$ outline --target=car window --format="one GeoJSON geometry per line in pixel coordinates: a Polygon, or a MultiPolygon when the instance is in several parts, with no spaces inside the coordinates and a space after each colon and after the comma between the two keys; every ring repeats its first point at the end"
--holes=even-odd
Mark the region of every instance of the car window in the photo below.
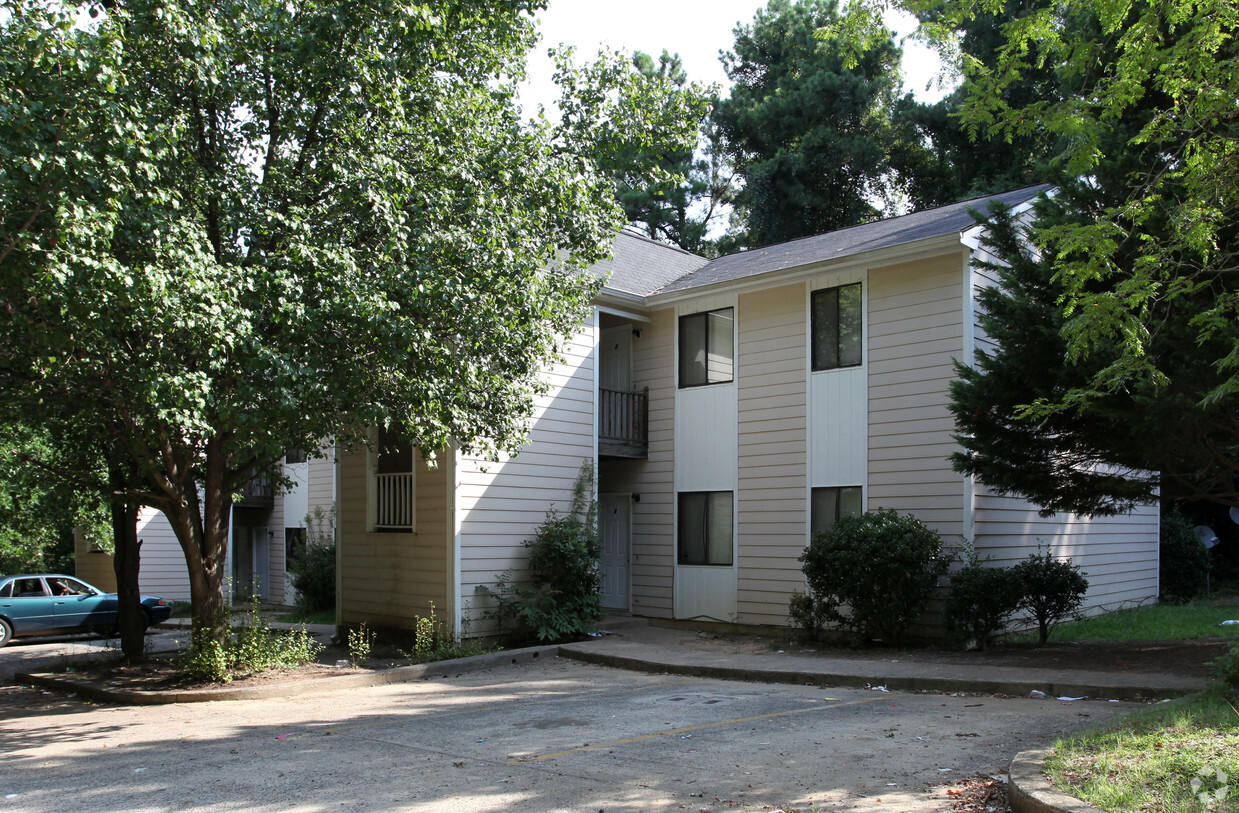
{"type": "Polygon", "coordinates": [[[96,591],[85,583],[73,578],[64,578],[57,580],[62,583],[68,595],[93,595],[96,591]]]}
{"type": "Polygon", "coordinates": [[[13,597],[43,597],[48,595],[42,579],[34,578],[14,580],[14,586],[13,597]]]}
{"type": "Polygon", "coordinates": [[[11,597],[13,584],[11,581],[0,585],[0,598],[7,598],[11,597]]]}

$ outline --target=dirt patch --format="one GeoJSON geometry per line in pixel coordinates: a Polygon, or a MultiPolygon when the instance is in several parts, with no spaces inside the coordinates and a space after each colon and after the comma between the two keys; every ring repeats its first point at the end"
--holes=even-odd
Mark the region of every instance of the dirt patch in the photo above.
{"type": "Polygon", "coordinates": [[[1222,638],[1159,642],[1084,642],[1050,643],[1044,646],[1016,643],[996,645],[985,651],[963,651],[942,647],[898,648],[855,648],[822,644],[797,646],[775,637],[686,633],[680,640],[680,645],[688,649],[723,653],[776,655],[780,657],[825,657],[841,659],[883,659],[900,662],[1021,667],[1025,668],[1168,674],[1206,679],[1212,673],[1208,663],[1223,655],[1231,641],[1222,638]]]}

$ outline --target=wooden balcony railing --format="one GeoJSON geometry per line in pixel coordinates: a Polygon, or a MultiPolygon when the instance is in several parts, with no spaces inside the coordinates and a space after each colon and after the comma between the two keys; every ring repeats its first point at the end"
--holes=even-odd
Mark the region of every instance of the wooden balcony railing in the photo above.
{"type": "Polygon", "coordinates": [[[269,476],[265,472],[257,475],[241,488],[241,499],[234,504],[238,507],[268,508],[273,506],[274,498],[274,489],[269,476]]]}
{"type": "Polygon", "coordinates": [[[608,457],[648,458],[648,386],[640,391],[628,392],[599,388],[599,455],[608,457]]]}
{"type": "Polygon", "coordinates": [[[383,529],[407,529],[413,527],[414,513],[414,473],[409,473],[375,474],[376,494],[376,506],[375,527],[383,529]]]}

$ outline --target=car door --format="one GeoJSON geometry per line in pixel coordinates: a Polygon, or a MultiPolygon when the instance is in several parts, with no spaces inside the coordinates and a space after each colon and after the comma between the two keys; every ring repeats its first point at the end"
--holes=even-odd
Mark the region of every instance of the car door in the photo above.
{"type": "Polygon", "coordinates": [[[9,595],[0,599],[0,612],[10,620],[16,635],[33,634],[52,630],[55,624],[52,597],[43,579],[39,577],[24,577],[13,580],[9,595]]]}
{"type": "Polygon", "coordinates": [[[53,595],[53,608],[55,624],[58,629],[67,630],[114,627],[116,623],[116,596],[102,593],[89,585],[74,578],[66,577],[51,577],[47,579],[53,595]]]}

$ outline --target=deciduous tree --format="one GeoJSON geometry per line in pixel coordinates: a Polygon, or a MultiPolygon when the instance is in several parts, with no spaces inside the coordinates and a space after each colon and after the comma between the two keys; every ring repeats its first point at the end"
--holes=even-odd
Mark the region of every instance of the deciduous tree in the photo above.
{"type": "Polygon", "coordinates": [[[291,448],[314,448],[323,436],[356,445],[366,425],[394,424],[427,453],[453,445],[484,453],[515,446],[523,439],[540,368],[577,324],[596,284],[578,271],[601,258],[621,220],[599,160],[651,138],[691,145],[696,126],[673,104],[627,109],[622,85],[590,87],[561,124],[524,120],[514,99],[539,0],[465,0],[412,5],[381,0],[134,0],[102,7],[6,0],[0,6],[0,229],[0,389],[5,409],[48,425],[87,425],[94,431],[123,508],[141,503],[164,511],[186,554],[198,645],[222,634],[224,561],[233,495],[291,448]]]}

